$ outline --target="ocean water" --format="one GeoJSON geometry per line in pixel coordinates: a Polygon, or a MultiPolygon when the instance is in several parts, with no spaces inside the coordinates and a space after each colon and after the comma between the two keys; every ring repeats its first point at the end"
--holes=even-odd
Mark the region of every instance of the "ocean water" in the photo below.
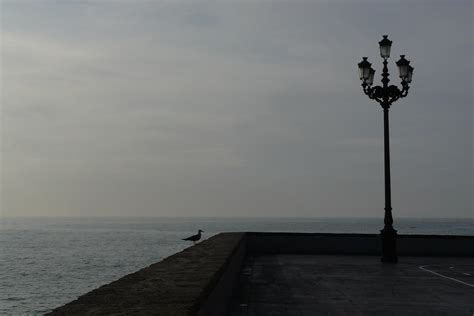
{"type": "MultiPolygon", "coordinates": [[[[11,315],[32,315],[43,314],[54,308],[70,301],[91,290],[158,261],[191,245],[181,240],[201,229],[205,230],[204,239],[224,231],[286,231],[311,232],[377,233],[383,226],[382,219],[279,218],[103,218],[0,218],[0,314],[11,315]]],[[[431,234],[474,235],[474,219],[396,219],[395,228],[402,234],[431,234]]]]}

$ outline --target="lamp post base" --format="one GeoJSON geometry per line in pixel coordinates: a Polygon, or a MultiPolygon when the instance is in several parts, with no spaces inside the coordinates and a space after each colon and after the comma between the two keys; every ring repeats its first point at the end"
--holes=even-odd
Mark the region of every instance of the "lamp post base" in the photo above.
{"type": "Polygon", "coordinates": [[[381,261],[385,263],[397,263],[398,261],[396,246],[397,231],[390,226],[386,227],[381,231],[382,249],[382,254],[381,261]]]}

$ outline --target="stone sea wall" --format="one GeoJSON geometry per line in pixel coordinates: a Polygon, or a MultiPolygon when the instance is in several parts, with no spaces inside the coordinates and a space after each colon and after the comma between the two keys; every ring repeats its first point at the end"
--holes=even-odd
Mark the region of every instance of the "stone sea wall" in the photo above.
{"type": "MultiPolygon", "coordinates": [[[[379,255],[381,251],[380,235],[360,234],[285,233],[268,233],[250,232],[248,233],[222,233],[214,236],[150,266],[98,288],[61,307],[55,309],[47,315],[208,315],[225,315],[234,289],[238,283],[239,273],[246,254],[284,253],[291,254],[366,255],[379,255]]],[[[404,256],[474,256],[474,236],[445,236],[401,235],[396,242],[401,262],[404,256]]]]}
{"type": "MultiPolygon", "coordinates": [[[[345,234],[323,233],[280,233],[250,232],[246,234],[248,251],[255,253],[280,253],[303,254],[354,255],[379,255],[381,252],[381,240],[379,235],[371,234],[345,234]]],[[[474,236],[452,236],[430,235],[399,235],[397,238],[397,251],[399,256],[474,256],[474,236]]]]}
{"type": "Polygon", "coordinates": [[[46,315],[192,315],[222,315],[222,309],[226,307],[232,291],[233,277],[237,276],[240,265],[239,260],[243,260],[244,252],[244,233],[222,233],[206,240],[196,245],[136,272],[123,277],[118,280],[100,287],[59,308],[46,315]],[[227,271],[228,267],[235,270],[227,271]]]}

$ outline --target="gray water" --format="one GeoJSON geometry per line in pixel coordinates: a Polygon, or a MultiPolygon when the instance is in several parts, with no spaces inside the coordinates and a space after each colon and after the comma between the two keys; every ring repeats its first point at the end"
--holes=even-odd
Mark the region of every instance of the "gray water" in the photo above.
{"type": "MultiPolygon", "coordinates": [[[[23,314],[41,314],[70,301],[91,290],[158,261],[189,246],[182,238],[193,234],[199,229],[204,229],[204,239],[219,232],[232,231],[284,231],[317,232],[376,233],[383,227],[382,219],[362,219],[256,218],[78,218],[1,218],[0,226],[0,314],[14,315],[23,314]]],[[[427,234],[474,235],[474,219],[396,219],[395,228],[402,234],[427,234]]]]}

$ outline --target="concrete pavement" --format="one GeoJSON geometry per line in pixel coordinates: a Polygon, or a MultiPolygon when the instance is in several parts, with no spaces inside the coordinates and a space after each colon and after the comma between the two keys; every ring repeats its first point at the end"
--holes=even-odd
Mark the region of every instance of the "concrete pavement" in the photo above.
{"type": "Polygon", "coordinates": [[[377,256],[298,255],[286,254],[264,255],[256,255],[247,257],[241,272],[241,282],[233,297],[231,315],[470,315],[474,315],[474,258],[464,257],[399,257],[399,264],[381,264],[377,256]]]}

